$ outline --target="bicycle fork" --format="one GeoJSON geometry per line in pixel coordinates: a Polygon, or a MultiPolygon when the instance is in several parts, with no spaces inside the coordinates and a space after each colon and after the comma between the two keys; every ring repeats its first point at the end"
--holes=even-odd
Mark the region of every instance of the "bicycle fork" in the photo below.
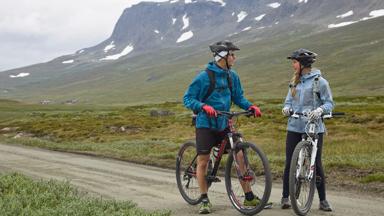
{"type": "Polygon", "coordinates": [[[317,145],[318,139],[315,139],[312,143],[311,161],[310,166],[310,171],[308,175],[308,180],[311,180],[313,178],[313,174],[315,169],[315,163],[317,151],[317,145]]]}
{"type": "MultiPolygon", "coordinates": [[[[239,179],[239,180],[247,182],[254,182],[254,176],[249,174],[249,163],[247,155],[245,150],[242,150],[243,154],[243,160],[242,167],[239,163],[236,148],[235,144],[233,140],[233,134],[229,132],[228,136],[232,152],[234,160],[237,175],[239,179]]],[[[238,137],[238,140],[241,144],[243,141],[244,140],[240,137],[238,137]]]]}
{"type": "MultiPolygon", "coordinates": [[[[315,163],[317,151],[317,144],[318,140],[316,138],[313,142],[313,140],[309,140],[309,141],[312,145],[311,158],[310,164],[310,168],[309,172],[305,174],[306,179],[309,181],[313,178],[313,174],[315,169],[315,163]]],[[[300,151],[298,161],[298,165],[296,175],[296,179],[299,179],[299,175],[300,176],[303,164],[303,162],[305,158],[304,153],[305,155],[304,149],[303,147],[300,151]]]]}

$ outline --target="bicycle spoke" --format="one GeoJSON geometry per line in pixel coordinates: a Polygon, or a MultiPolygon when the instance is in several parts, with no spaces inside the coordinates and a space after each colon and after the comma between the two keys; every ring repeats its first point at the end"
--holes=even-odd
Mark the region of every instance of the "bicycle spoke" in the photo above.
{"type": "Polygon", "coordinates": [[[227,192],[232,203],[236,209],[245,214],[255,214],[262,210],[269,198],[270,192],[271,182],[268,162],[260,150],[256,150],[256,146],[252,146],[238,152],[235,157],[231,156],[227,162],[226,181],[227,192]],[[245,192],[249,192],[252,191],[255,197],[256,197],[260,200],[250,205],[250,202],[245,200],[245,192]]]}
{"type": "Polygon", "coordinates": [[[297,145],[292,158],[290,178],[290,192],[292,199],[292,206],[295,212],[299,215],[305,215],[310,209],[312,204],[314,191],[314,179],[309,179],[311,155],[311,149],[310,145],[306,142],[302,142],[297,145]],[[297,169],[293,169],[294,166],[297,169]]]}
{"type": "Polygon", "coordinates": [[[187,143],[182,146],[180,152],[179,150],[178,158],[176,166],[176,178],[179,190],[183,198],[189,203],[193,205],[198,204],[200,200],[200,192],[196,175],[196,154],[195,145],[192,143],[187,143]]]}

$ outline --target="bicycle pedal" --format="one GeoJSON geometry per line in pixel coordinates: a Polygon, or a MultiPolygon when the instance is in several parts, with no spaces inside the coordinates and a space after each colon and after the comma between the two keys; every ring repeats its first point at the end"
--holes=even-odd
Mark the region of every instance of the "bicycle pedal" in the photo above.
{"type": "Polygon", "coordinates": [[[218,177],[212,176],[208,176],[206,177],[207,181],[214,182],[221,182],[221,181],[218,177]]]}
{"type": "Polygon", "coordinates": [[[221,180],[217,177],[215,177],[213,181],[214,182],[221,182],[221,180]]]}

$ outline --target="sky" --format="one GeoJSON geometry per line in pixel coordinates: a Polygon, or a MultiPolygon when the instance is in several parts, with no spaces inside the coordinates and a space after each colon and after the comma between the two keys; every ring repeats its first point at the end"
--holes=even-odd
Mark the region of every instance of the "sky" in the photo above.
{"type": "Polygon", "coordinates": [[[64,0],[5,0],[1,2],[0,13],[0,71],[6,70],[29,65],[48,61],[65,54],[71,54],[80,49],[96,45],[110,36],[117,21],[124,9],[142,1],[164,2],[169,0],[64,0]]]}

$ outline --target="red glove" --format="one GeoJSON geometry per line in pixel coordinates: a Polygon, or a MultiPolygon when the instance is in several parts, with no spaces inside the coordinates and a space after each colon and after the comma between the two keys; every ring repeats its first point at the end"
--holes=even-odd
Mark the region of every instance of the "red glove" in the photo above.
{"type": "Polygon", "coordinates": [[[254,113],[254,117],[261,117],[262,113],[261,114],[260,108],[255,105],[252,105],[247,109],[253,112],[254,113]]]}
{"type": "Polygon", "coordinates": [[[208,105],[203,105],[202,110],[203,108],[204,113],[205,111],[209,117],[217,117],[217,115],[216,110],[212,107],[208,105]]]}

